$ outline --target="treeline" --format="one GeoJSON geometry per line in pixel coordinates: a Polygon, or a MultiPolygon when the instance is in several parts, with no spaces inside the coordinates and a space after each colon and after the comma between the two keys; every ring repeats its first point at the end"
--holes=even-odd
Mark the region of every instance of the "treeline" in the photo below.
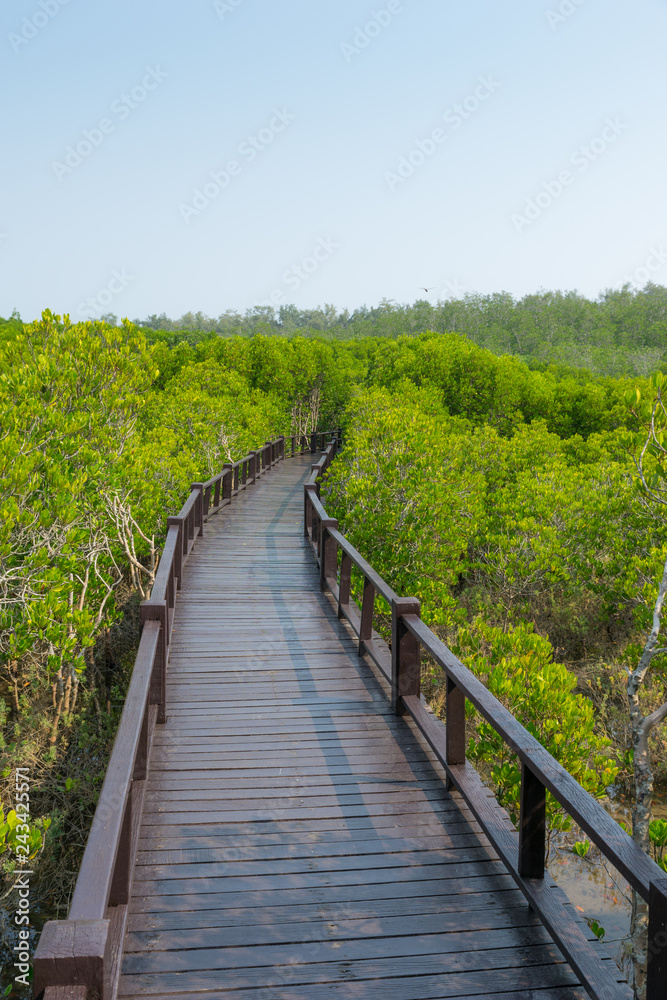
{"type": "Polygon", "coordinates": [[[420,334],[428,331],[461,333],[473,343],[497,353],[522,356],[537,366],[554,362],[586,369],[597,374],[611,376],[634,375],[645,376],[664,366],[667,341],[667,287],[649,283],[639,291],[627,285],[618,290],[607,290],[592,300],[575,292],[543,291],[517,299],[505,292],[487,295],[470,293],[433,304],[423,299],[407,306],[384,300],[376,307],[339,311],[332,305],[302,311],[292,304],[276,310],[269,306],[252,308],[241,314],[230,310],[213,319],[198,311],[173,320],[161,313],[135,322],[146,330],[161,331],[168,343],[184,338],[194,342],[208,336],[251,335],[257,333],[287,335],[298,333],[343,340],[373,337],[394,337],[420,334]]]}

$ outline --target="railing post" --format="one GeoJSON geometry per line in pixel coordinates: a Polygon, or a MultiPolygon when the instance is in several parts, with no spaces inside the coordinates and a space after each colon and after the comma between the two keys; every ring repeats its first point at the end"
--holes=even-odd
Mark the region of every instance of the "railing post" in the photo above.
{"type": "Polygon", "coordinates": [[[337,613],[340,620],[345,617],[341,607],[349,605],[351,590],[351,576],[352,562],[350,556],[342,549],[341,556],[341,560],[339,586],[338,609],[337,613]]]}
{"type": "MultiPolygon", "coordinates": [[[[183,519],[177,516],[169,516],[167,519],[167,533],[171,526],[177,526],[179,533],[178,538],[178,542],[175,548],[174,569],[174,573],[177,579],[177,589],[180,590],[182,583],[182,573],[184,554],[184,544],[186,545],[183,519]]],[[[186,547],[185,552],[188,552],[186,547]]]]}
{"type": "Polygon", "coordinates": [[[152,679],[149,699],[151,704],[157,704],[158,709],[156,722],[162,724],[166,722],[166,674],[169,646],[169,611],[166,601],[154,601],[150,600],[140,603],[140,620],[142,624],[148,621],[158,621],[160,625],[160,654],[155,666],[156,673],[152,679]]]}
{"type": "Polygon", "coordinates": [[[237,463],[233,468],[233,488],[236,493],[238,493],[240,488],[240,467],[237,463]]]}
{"type": "Polygon", "coordinates": [[[313,431],[310,437],[310,450],[313,455],[317,452],[317,432],[313,431]]]}
{"type": "Polygon", "coordinates": [[[543,784],[522,761],[521,779],[519,833],[519,856],[518,871],[520,876],[524,878],[542,879],[544,875],[546,836],[546,792],[543,784]]]}
{"type": "Polygon", "coordinates": [[[216,509],[219,505],[220,501],[221,490],[222,482],[220,478],[216,478],[214,486],[214,492],[213,505],[216,509]]]}
{"type": "Polygon", "coordinates": [[[364,645],[364,640],[370,640],[372,636],[372,629],[375,595],[375,588],[368,578],[364,577],[361,613],[359,631],[359,640],[358,655],[363,656],[365,652],[364,645]]]}
{"type": "Polygon", "coordinates": [[[147,769],[149,746],[149,720],[151,699],[150,701],[150,690],[143,717],[141,730],[133,774],[133,780],[137,780],[141,781],[145,780],[147,773],[147,769]]]}
{"type": "Polygon", "coordinates": [[[132,872],[132,841],[133,819],[133,802],[134,782],[129,787],[129,792],[125,806],[121,831],[111,884],[108,902],[109,906],[128,905],[130,896],[129,892],[132,872]]]}
{"type": "Polygon", "coordinates": [[[203,499],[204,487],[203,483],[194,483],[190,487],[191,491],[198,491],[199,496],[195,506],[195,528],[199,528],[196,534],[199,538],[203,536],[204,510],[204,504],[203,499]]]}
{"type": "MultiPolygon", "coordinates": [[[[446,759],[448,764],[456,765],[465,763],[466,756],[465,745],[465,696],[448,675],[446,683],[446,759]]],[[[451,788],[452,784],[448,777],[446,787],[451,788]]]]}
{"type": "Polygon", "coordinates": [[[105,1000],[110,1000],[111,959],[112,943],[109,931],[110,919],[89,920],[48,921],[43,927],[33,965],[33,992],[35,997],[48,987],[85,987],[89,998],[96,995],[105,1000]]]}
{"type": "Polygon", "coordinates": [[[335,540],[330,537],[330,529],[338,529],[338,520],[331,518],[326,518],[321,521],[320,526],[320,587],[323,592],[326,588],[326,579],[335,578],[337,569],[337,544],[335,540]]]}
{"type": "Polygon", "coordinates": [[[296,439],[296,435],[292,435],[291,438],[291,457],[294,457],[295,455],[296,439]]]}
{"type": "Polygon", "coordinates": [[[232,496],[233,463],[225,463],[223,466],[222,495],[223,500],[231,500],[232,496]]]}
{"type": "Polygon", "coordinates": [[[420,618],[420,603],[415,597],[392,599],[392,672],[391,679],[392,695],[391,702],[393,711],[397,714],[401,714],[401,696],[406,695],[420,695],[420,648],[418,640],[409,632],[402,620],[403,615],[415,615],[420,618]]]}
{"type": "MultiPolygon", "coordinates": [[[[311,472],[320,472],[320,467],[318,463],[311,464],[311,472]]],[[[319,477],[315,483],[316,494],[319,499],[320,496],[320,488],[319,477]]]]}
{"type": "Polygon", "coordinates": [[[315,493],[316,496],[316,485],[311,483],[306,483],[304,487],[304,534],[306,537],[310,537],[312,533],[313,509],[310,500],[310,494],[315,493]]]}
{"type": "Polygon", "coordinates": [[[646,1000],[665,1000],[667,985],[667,878],[650,882],[647,961],[646,1000]]]}

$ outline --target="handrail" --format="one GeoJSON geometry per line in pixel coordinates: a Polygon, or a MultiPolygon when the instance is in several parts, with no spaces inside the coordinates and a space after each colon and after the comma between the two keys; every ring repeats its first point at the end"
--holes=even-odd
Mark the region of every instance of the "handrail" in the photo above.
{"type": "Polygon", "coordinates": [[[194,483],[178,514],[167,519],[167,533],[150,598],[141,603],[142,632],[128,692],[78,876],[67,920],[46,922],[34,956],[34,995],[44,992],[45,1000],[61,1000],[63,986],[71,1000],[82,1000],[94,996],[107,1000],[115,998],[142,810],[148,761],[155,727],[166,721],[166,675],[175,602],[182,583],[183,567],[210,517],[286,457],[286,439],[292,456],[314,451],[324,438],[321,432],[307,436],[276,437],[236,462],[226,464],[220,473],[203,483],[194,483]]]}
{"type": "Polygon", "coordinates": [[[647,1000],[667,1000],[667,878],[663,871],[588,793],[421,620],[419,600],[399,597],[362,557],[338,529],[338,522],[329,516],[320,498],[320,480],[336,454],[337,442],[331,440],[304,485],[304,534],[309,538],[319,563],[321,589],[329,590],[337,604],[338,618],[346,618],[359,641],[359,656],[369,655],[389,681],[392,707],[397,714],[409,714],[446,770],[448,784],[460,793],[531,906],[537,913],[594,1000],[612,1000],[628,996],[626,988],[618,983],[545,881],[546,805],[545,792],[547,788],[649,906],[647,1000]],[[506,811],[488,797],[488,790],[466,758],[465,703],[468,699],[522,761],[519,828],[515,833],[506,811]],[[446,676],[446,726],[426,709],[420,693],[420,666],[422,649],[440,665],[446,676]],[[392,615],[391,648],[372,627],[376,592],[390,604],[392,615]],[[351,597],[351,565],[363,575],[363,592],[361,609],[351,597]]]}

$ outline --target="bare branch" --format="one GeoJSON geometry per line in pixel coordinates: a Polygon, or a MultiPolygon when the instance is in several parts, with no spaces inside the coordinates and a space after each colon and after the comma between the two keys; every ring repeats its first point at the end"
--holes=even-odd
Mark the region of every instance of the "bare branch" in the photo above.
{"type": "Polygon", "coordinates": [[[667,718],[667,701],[664,704],[644,719],[639,728],[642,735],[647,736],[653,729],[667,718]]]}

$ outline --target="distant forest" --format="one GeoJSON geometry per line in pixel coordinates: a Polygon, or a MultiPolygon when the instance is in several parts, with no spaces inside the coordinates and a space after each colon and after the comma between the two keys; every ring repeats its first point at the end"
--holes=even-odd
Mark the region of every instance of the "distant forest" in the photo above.
{"type": "MultiPolygon", "coordinates": [[[[526,358],[533,369],[553,363],[583,368],[602,376],[645,376],[658,369],[665,370],[667,339],[667,287],[649,283],[639,291],[628,285],[619,290],[605,290],[594,301],[574,291],[542,291],[517,299],[505,291],[487,295],[474,293],[434,304],[422,299],[409,306],[384,299],[377,307],[338,312],[332,304],[310,310],[288,305],[276,310],[266,305],[249,309],[243,314],[229,310],[215,318],[190,311],[174,321],[164,313],[133,322],[144,329],[172,335],[163,339],[170,345],[186,339],[192,344],[211,336],[270,334],[289,335],[296,332],[335,339],[356,339],[366,337],[395,337],[429,331],[458,333],[497,354],[509,354],[526,358]]],[[[114,325],[118,320],[113,314],[101,317],[114,325]]]]}

